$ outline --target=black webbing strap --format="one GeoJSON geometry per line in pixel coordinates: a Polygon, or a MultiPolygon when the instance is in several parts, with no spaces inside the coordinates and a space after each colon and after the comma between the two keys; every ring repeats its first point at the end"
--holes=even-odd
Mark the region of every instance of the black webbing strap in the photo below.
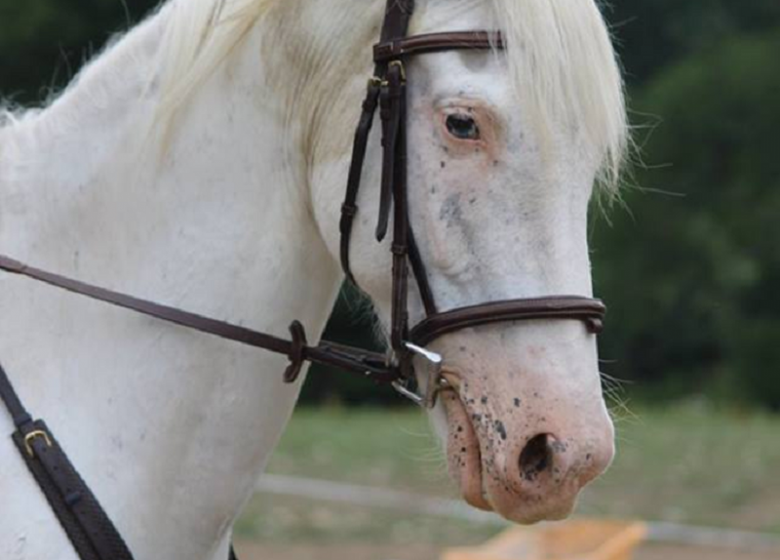
{"type": "Polygon", "coordinates": [[[83,560],[133,560],[132,556],[124,541],[96,498],[70,461],[43,420],[33,420],[22,404],[4,369],[0,365],[0,396],[11,414],[17,429],[12,438],[17,448],[79,556],[83,560]]]}
{"type": "MultiPolygon", "coordinates": [[[[123,539],[88,486],[73,465],[44,421],[33,419],[23,405],[4,368],[0,364],[0,398],[11,415],[16,431],[12,434],[12,438],[27,466],[43,493],[81,560],[134,560],[132,555],[123,539]]],[[[231,545],[229,560],[238,560],[231,545]]]]}
{"type": "Polygon", "coordinates": [[[15,427],[20,430],[32,423],[32,418],[21,402],[7,374],[0,364],[0,397],[5,405],[11,416],[15,427]]]}

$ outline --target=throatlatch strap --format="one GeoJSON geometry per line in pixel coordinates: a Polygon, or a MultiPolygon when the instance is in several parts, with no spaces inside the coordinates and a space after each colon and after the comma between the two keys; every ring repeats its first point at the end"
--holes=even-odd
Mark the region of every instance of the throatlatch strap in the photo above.
{"type": "MultiPolygon", "coordinates": [[[[340,257],[342,269],[350,282],[357,286],[350,266],[350,250],[352,230],[355,216],[358,212],[357,201],[368,142],[382,89],[382,82],[386,75],[387,69],[387,61],[376,61],[374,75],[370,81],[353,142],[353,154],[349,172],[345,199],[342,209],[340,225],[340,257]]],[[[380,41],[385,42],[403,38],[407,33],[409,24],[415,5],[414,0],[387,0],[380,41]]],[[[390,193],[382,191],[380,215],[377,236],[384,238],[382,221],[389,215],[390,193]]]]}
{"type": "Polygon", "coordinates": [[[350,243],[354,220],[358,210],[357,201],[369,138],[378,104],[380,85],[378,79],[372,79],[369,83],[353,144],[353,155],[349,171],[345,200],[342,206],[342,210],[340,225],[341,244],[340,253],[342,269],[350,282],[356,285],[350,266],[350,243]]]}

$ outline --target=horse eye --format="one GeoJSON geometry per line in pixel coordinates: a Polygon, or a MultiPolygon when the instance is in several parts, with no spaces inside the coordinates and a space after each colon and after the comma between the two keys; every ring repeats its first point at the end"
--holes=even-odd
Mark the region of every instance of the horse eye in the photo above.
{"type": "Polygon", "coordinates": [[[447,117],[446,124],[448,130],[451,135],[462,140],[478,140],[480,137],[480,131],[474,119],[470,116],[459,114],[454,114],[447,117]]]}

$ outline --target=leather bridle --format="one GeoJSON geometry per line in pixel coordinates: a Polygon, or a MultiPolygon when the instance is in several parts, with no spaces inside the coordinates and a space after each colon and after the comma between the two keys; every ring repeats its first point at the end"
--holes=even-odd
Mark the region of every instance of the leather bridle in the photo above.
{"type": "Polygon", "coordinates": [[[442,357],[425,349],[426,345],[443,335],[466,328],[504,322],[549,319],[582,320],[593,334],[601,331],[606,308],[600,300],[577,296],[554,296],[493,302],[441,312],[437,306],[409,219],[407,179],[407,78],[405,64],[409,57],[444,51],[504,49],[504,41],[500,32],[476,31],[436,33],[407,36],[415,0],[388,0],[380,43],[374,46],[375,72],[368,85],[368,89],[355,139],[345,202],[342,207],[340,256],[343,270],[349,279],[356,283],[350,267],[350,242],[367,143],[376,111],[379,106],[382,128],[382,145],[383,155],[379,215],[375,238],[380,242],[387,236],[390,208],[394,206],[392,250],[393,257],[390,344],[393,367],[398,377],[394,384],[400,392],[427,407],[434,406],[438,390],[447,382],[441,377],[442,357]],[[410,267],[427,317],[410,329],[408,306],[410,267]],[[415,391],[414,357],[421,358],[428,366],[427,382],[423,392],[415,391]]]}
{"type": "Polygon", "coordinates": [[[437,306],[409,219],[407,179],[407,80],[405,65],[409,57],[444,51],[504,49],[504,42],[500,32],[478,31],[435,33],[406,36],[415,0],[388,0],[380,41],[374,48],[375,72],[369,83],[355,137],[353,155],[340,225],[342,267],[348,278],[354,282],[349,260],[351,236],[368,141],[377,109],[381,116],[383,156],[379,217],[375,236],[380,242],[387,236],[393,206],[392,271],[392,292],[390,352],[386,355],[326,342],[309,347],[302,324],[294,322],[290,328],[292,339],[288,340],[109,290],[35,268],[0,254],[0,270],[21,275],[82,295],[202,332],[288,356],[290,361],[284,377],[289,384],[297,380],[304,362],[320,363],[357,373],[380,382],[391,383],[400,393],[426,408],[434,407],[438,391],[447,385],[441,372],[443,357],[424,348],[439,337],[462,329],[503,322],[562,319],[582,321],[594,335],[601,331],[605,308],[601,300],[578,296],[554,296],[493,302],[441,312],[437,306]],[[427,316],[421,323],[410,327],[408,305],[410,268],[427,316]],[[414,370],[415,357],[425,364],[427,377],[423,387],[418,387],[414,370]]]}

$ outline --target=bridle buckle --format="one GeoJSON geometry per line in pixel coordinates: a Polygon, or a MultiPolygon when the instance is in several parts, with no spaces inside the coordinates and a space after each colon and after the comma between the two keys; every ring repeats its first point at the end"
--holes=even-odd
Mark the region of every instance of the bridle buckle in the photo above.
{"type": "Polygon", "coordinates": [[[52,447],[52,442],[47,432],[43,430],[36,430],[27,434],[24,438],[24,446],[27,453],[29,457],[33,458],[35,456],[35,452],[32,446],[32,442],[37,438],[41,438],[45,443],[47,447],[52,447]]]}
{"type": "Polygon", "coordinates": [[[400,60],[394,60],[389,63],[388,68],[398,67],[400,73],[400,77],[402,82],[406,82],[406,71],[404,63],[400,60]]]}
{"type": "Polygon", "coordinates": [[[400,394],[425,409],[431,409],[435,406],[439,392],[448,387],[446,380],[442,377],[443,359],[441,355],[406,341],[404,346],[408,352],[409,360],[417,357],[421,358],[425,365],[425,382],[422,386],[415,375],[396,380],[392,384],[393,388],[400,394]]]}

